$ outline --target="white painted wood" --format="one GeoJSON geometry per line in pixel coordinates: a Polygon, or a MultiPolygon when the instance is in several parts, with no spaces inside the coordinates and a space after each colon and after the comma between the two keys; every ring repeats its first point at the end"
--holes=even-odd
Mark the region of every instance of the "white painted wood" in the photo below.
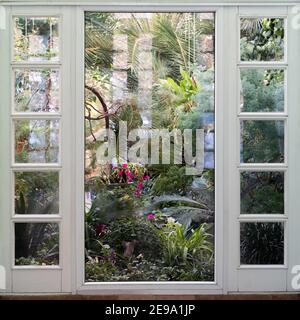
{"type": "MultiPolygon", "coordinates": [[[[106,7],[117,6],[121,7],[128,6],[130,10],[136,9],[137,5],[149,6],[151,2],[155,7],[156,6],[162,6],[171,7],[176,6],[177,8],[183,6],[182,0],[174,0],[170,1],[166,0],[152,2],[148,0],[133,0],[129,1],[123,0],[116,1],[98,0],[55,0],[50,3],[46,0],[1,0],[4,4],[21,5],[50,5],[77,5],[94,6],[101,5],[106,7]]],[[[189,6],[209,5],[228,6],[234,6],[238,5],[243,6],[252,6],[256,7],[267,6],[269,5],[273,7],[277,5],[280,6],[284,4],[289,4],[293,5],[297,4],[297,0],[233,0],[188,0],[184,3],[189,6]]]]}
{"type": "Polygon", "coordinates": [[[76,40],[76,63],[75,71],[76,75],[75,80],[75,95],[76,99],[75,104],[75,114],[76,118],[74,123],[76,127],[76,133],[75,137],[76,141],[75,150],[75,170],[73,170],[75,179],[75,214],[76,212],[75,227],[76,232],[73,236],[75,246],[76,278],[71,289],[75,292],[84,285],[84,254],[85,250],[84,233],[84,203],[85,199],[84,194],[84,149],[85,145],[84,132],[84,113],[83,109],[84,101],[84,28],[84,10],[81,8],[76,8],[76,23],[77,27],[76,40]]]}
{"type": "MultiPolygon", "coordinates": [[[[242,265],[237,268],[238,282],[238,291],[285,291],[287,288],[286,284],[287,274],[288,257],[287,253],[288,243],[287,231],[289,226],[288,219],[289,213],[288,209],[290,204],[287,197],[289,190],[287,173],[289,169],[288,147],[289,143],[288,121],[290,108],[287,102],[289,98],[287,91],[288,76],[290,67],[290,59],[287,58],[287,7],[281,7],[271,8],[239,7],[239,17],[281,17],[285,19],[285,54],[284,61],[276,62],[241,62],[239,58],[240,52],[239,53],[240,45],[239,44],[240,32],[238,31],[237,48],[238,53],[237,68],[239,70],[243,68],[285,68],[285,111],[282,113],[269,113],[265,112],[261,113],[243,113],[240,109],[240,87],[240,80],[238,77],[237,109],[237,130],[239,130],[241,120],[283,120],[285,125],[284,141],[285,145],[284,155],[285,159],[284,163],[273,164],[263,163],[256,164],[246,163],[240,163],[237,167],[237,171],[275,171],[277,170],[285,172],[285,214],[272,215],[266,214],[255,215],[245,214],[239,214],[237,221],[242,222],[284,222],[284,266],[252,265],[242,265]]],[[[233,183],[238,185],[238,192],[236,200],[238,206],[237,210],[240,211],[240,181],[238,180],[233,183]]],[[[238,160],[239,163],[239,152],[241,139],[238,133],[238,140],[236,145],[238,160]]],[[[236,230],[238,240],[240,236],[239,223],[236,230]]],[[[236,253],[239,261],[239,247],[236,253]]],[[[238,17],[238,29],[240,24],[238,17]]]]}
{"type": "Polygon", "coordinates": [[[11,117],[13,119],[58,119],[60,124],[59,133],[59,163],[44,163],[40,164],[30,163],[23,164],[19,163],[14,163],[14,143],[12,143],[11,172],[11,181],[13,181],[13,171],[58,171],[60,175],[59,183],[60,193],[60,214],[44,215],[31,215],[21,216],[13,214],[13,199],[14,191],[12,187],[9,198],[12,199],[11,212],[12,216],[10,226],[10,243],[12,274],[12,282],[13,280],[12,292],[71,292],[72,278],[72,269],[71,256],[74,252],[70,249],[72,244],[71,235],[72,198],[74,198],[72,194],[72,168],[71,164],[72,160],[73,137],[70,129],[73,123],[72,117],[73,111],[73,102],[71,98],[71,72],[72,66],[69,58],[72,54],[72,30],[71,26],[72,20],[72,8],[54,7],[49,8],[43,7],[13,7],[12,14],[10,20],[15,16],[55,16],[59,17],[60,57],[60,63],[43,62],[35,63],[29,63],[25,62],[19,63],[13,61],[13,56],[11,56],[12,62],[12,68],[20,67],[24,68],[28,67],[33,68],[47,68],[52,67],[60,70],[60,94],[61,108],[59,113],[18,113],[13,110],[11,117]],[[54,266],[14,266],[14,224],[20,222],[55,222],[59,224],[59,267],[54,266]]]}
{"type": "Polygon", "coordinates": [[[10,174],[9,170],[10,166],[10,120],[9,116],[10,112],[10,82],[6,80],[9,78],[9,64],[10,54],[9,50],[10,46],[10,37],[7,31],[9,27],[9,21],[10,9],[6,9],[6,18],[5,29],[0,29],[0,84],[0,134],[0,154],[1,152],[0,161],[0,241],[0,272],[5,272],[1,276],[5,280],[0,289],[0,292],[11,291],[11,274],[10,265],[11,253],[9,249],[10,247],[10,201],[7,199],[10,199],[10,174]]]}
{"type": "Polygon", "coordinates": [[[299,247],[300,239],[300,198],[299,193],[300,171],[300,86],[299,78],[300,74],[300,61],[299,57],[300,49],[300,29],[295,29],[293,24],[297,12],[290,8],[288,18],[289,16],[288,31],[289,42],[288,59],[289,65],[287,95],[289,100],[288,104],[289,112],[289,126],[288,130],[289,134],[289,141],[288,150],[289,156],[288,163],[289,167],[288,176],[288,189],[289,191],[287,195],[288,199],[289,213],[289,222],[287,226],[287,233],[288,247],[287,252],[288,256],[289,268],[287,276],[287,288],[291,291],[296,291],[296,289],[292,287],[292,279],[297,274],[292,274],[293,267],[300,264],[300,251],[299,247]]]}
{"type": "Polygon", "coordinates": [[[57,269],[52,269],[52,270],[48,268],[44,270],[42,269],[32,268],[30,269],[17,269],[13,271],[13,276],[12,291],[15,293],[56,293],[61,291],[61,270],[57,269]]]}
{"type": "Polygon", "coordinates": [[[224,68],[226,77],[223,79],[226,93],[224,97],[225,101],[225,114],[224,123],[225,127],[224,134],[224,155],[225,159],[224,164],[224,197],[225,201],[224,212],[224,232],[226,239],[224,250],[226,274],[226,280],[224,288],[225,292],[232,291],[237,291],[238,285],[237,270],[239,263],[239,259],[238,255],[239,249],[238,224],[239,202],[238,200],[239,190],[237,182],[240,177],[237,170],[239,149],[237,150],[239,129],[237,125],[236,113],[237,114],[236,98],[238,94],[237,88],[238,82],[236,63],[238,59],[237,55],[238,51],[237,44],[238,32],[237,28],[238,12],[237,8],[224,8],[224,31],[223,36],[226,40],[226,47],[223,60],[226,62],[224,68]]]}
{"type": "Polygon", "coordinates": [[[271,268],[269,269],[253,269],[255,270],[247,269],[240,269],[238,272],[239,292],[272,292],[277,291],[281,292],[286,291],[286,278],[287,276],[286,269],[279,269],[271,268]]]}

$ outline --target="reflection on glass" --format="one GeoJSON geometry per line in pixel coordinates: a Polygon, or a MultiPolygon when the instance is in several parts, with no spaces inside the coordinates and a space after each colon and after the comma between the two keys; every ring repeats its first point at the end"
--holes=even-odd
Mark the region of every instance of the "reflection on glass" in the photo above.
{"type": "Polygon", "coordinates": [[[59,172],[15,172],[15,214],[59,214],[59,172]]]}
{"type": "Polygon", "coordinates": [[[59,227],[57,223],[15,223],[15,265],[59,265],[59,227]]]}
{"type": "Polygon", "coordinates": [[[240,73],[241,77],[241,93],[240,97],[241,111],[246,112],[284,112],[284,70],[256,69],[241,69],[240,73]]]}
{"type": "Polygon", "coordinates": [[[280,18],[241,18],[240,23],[240,43],[241,61],[282,61],[284,58],[284,19],[280,18]]]}
{"type": "Polygon", "coordinates": [[[279,163],[284,162],[284,121],[278,120],[243,120],[241,123],[241,163],[279,163]]]}
{"type": "Polygon", "coordinates": [[[265,214],[284,214],[284,172],[241,172],[241,214],[256,214],[260,213],[265,214]]]}
{"type": "Polygon", "coordinates": [[[59,120],[15,120],[15,161],[18,163],[58,163],[59,143],[58,139],[59,133],[59,120]]]}
{"type": "Polygon", "coordinates": [[[85,61],[86,71],[85,130],[86,134],[85,155],[85,247],[86,251],[85,270],[85,281],[213,281],[214,275],[214,133],[214,13],[110,13],[88,12],[85,17],[85,61]],[[205,170],[195,170],[201,161],[205,170]],[[194,150],[193,156],[189,158],[187,150],[194,150]],[[196,159],[199,149],[204,153],[196,159]]]}
{"type": "Polygon", "coordinates": [[[14,59],[17,61],[58,61],[59,48],[58,27],[58,18],[52,17],[14,17],[14,59]]]}
{"type": "Polygon", "coordinates": [[[240,232],[240,263],[243,264],[284,264],[284,222],[264,222],[248,223],[244,222],[240,224],[241,231],[240,232]]]}
{"type": "Polygon", "coordinates": [[[50,69],[19,69],[15,71],[15,110],[19,112],[59,112],[59,74],[58,70],[50,69]]]}

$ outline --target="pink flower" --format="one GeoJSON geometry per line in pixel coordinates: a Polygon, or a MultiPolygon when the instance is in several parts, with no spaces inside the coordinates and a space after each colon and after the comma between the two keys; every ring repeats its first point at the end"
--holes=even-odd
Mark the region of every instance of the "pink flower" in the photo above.
{"type": "Polygon", "coordinates": [[[143,186],[142,182],[139,182],[137,185],[137,189],[140,190],[144,187],[143,186]]]}
{"type": "Polygon", "coordinates": [[[118,176],[121,177],[123,176],[123,170],[121,170],[118,172],[118,176]]]}
{"type": "Polygon", "coordinates": [[[122,163],[122,168],[128,168],[128,164],[124,163],[123,165],[122,163]]]}
{"type": "Polygon", "coordinates": [[[155,217],[155,215],[151,213],[147,214],[147,219],[149,220],[153,220],[155,217]]]}
{"type": "Polygon", "coordinates": [[[128,177],[133,178],[133,175],[131,171],[130,170],[126,170],[126,172],[125,172],[128,177]]]}
{"type": "Polygon", "coordinates": [[[151,176],[147,175],[143,177],[144,182],[145,181],[150,179],[150,177],[151,176]]]}
{"type": "Polygon", "coordinates": [[[140,197],[141,195],[141,191],[137,190],[137,192],[136,190],[134,194],[136,197],[140,197]]]}

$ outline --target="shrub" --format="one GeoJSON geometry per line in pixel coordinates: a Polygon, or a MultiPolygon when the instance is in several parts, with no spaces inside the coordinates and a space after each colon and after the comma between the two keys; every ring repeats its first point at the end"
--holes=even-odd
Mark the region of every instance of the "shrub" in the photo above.
{"type": "Polygon", "coordinates": [[[158,236],[156,228],[148,221],[143,217],[125,217],[114,220],[110,223],[108,227],[108,231],[103,238],[103,241],[108,244],[115,249],[118,254],[124,254],[124,248],[122,243],[127,242],[131,242],[135,241],[134,255],[136,256],[142,253],[147,259],[151,259],[155,258],[160,255],[161,247],[160,237],[158,236]]]}

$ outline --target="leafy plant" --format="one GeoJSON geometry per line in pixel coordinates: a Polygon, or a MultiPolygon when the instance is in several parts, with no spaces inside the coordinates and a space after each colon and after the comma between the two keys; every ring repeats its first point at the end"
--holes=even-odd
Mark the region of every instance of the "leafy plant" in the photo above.
{"type": "Polygon", "coordinates": [[[161,247],[161,243],[160,238],[155,227],[148,221],[143,217],[125,217],[114,220],[110,223],[108,227],[108,232],[104,235],[103,242],[107,243],[116,250],[117,254],[124,255],[124,249],[123,242],[134,242],[135,245],[133,253],[135,257],[136,256],[142,253],[147,259],[155,258],[160,255],[161,247]]]}
{"type": "Polygon", "coordinates": [[[200,263],[203,261],[209,261],[212,257],[213,251],[211,243],[207,240],[210,236],[207,232],[207,225],[205,224],[199,225],[195,230],[193,229],[187,234],[184,226],[180,224],[173,219],[169,218],[167,223],[160,232],[161,238],[162,238],[163,258],[167,265],[178,265],[196,261],[200,263]]]}
{"type": "Polygon", "coordinates": [[[193,177],[185,174],[185,167],[181,166],[181,167],[174,165],[175,166],[170,166],[168,167],[166,172],[161,172],[161,173],[157,178],[154,183],[152,188],[152,192],[155,194],[174,193],[183,193],[186,189],[191,183],[193,179],[193,177]]]}
{"type": "MultiPolygon", "coordinates": [[[[159,82],[162,88],[171,91],[176,97],[176,102],[177,106],[179,106],[184,105],[184,111],[190,111],[186,108],[189,106],[185,104],[187,104],[192,101],[193,96],[197,94],[200,90],[200,86],[196,82],[194,78],[186,71],[181,68],[180,69],[180,74],[182,78],[181,80],[177,81],[169,77],[166,79],[160,79],[159,82]]],[[[192,105],[190,104],[189,104],[190,107],[192,105]]]]}
{"type": "Polygon", "coordinates": [[[284,234],[283,230],[282,223],[244,223],[241,227],[241,241],[240,245],[241,253],[241,264],[284,264],[284,234]]]}
{"type": "Polygon", "coordinates": [[[271,60],[277,60],[282,58],[283,47],[284,43],[284,23],[283,19],[276,18],[252,19],[248,20],[247,18],[242,21],[241,36],[241,58],[246,61],[253,60],[262,60],[266,61],[271,60]],[[252,20],[252,23],[249,22],[252,20]],[[256,25],[252,24],[255,23],[256,25]]]}

